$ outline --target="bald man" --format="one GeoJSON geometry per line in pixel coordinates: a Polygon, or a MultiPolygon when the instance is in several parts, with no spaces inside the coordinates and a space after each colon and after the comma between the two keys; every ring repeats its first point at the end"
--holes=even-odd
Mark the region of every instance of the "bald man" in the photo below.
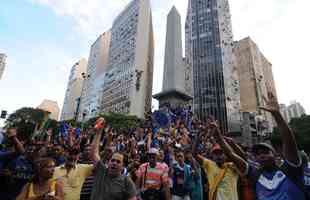
{"type": "Polygon", "coordinates": [[[97,131],[93,144],[92,153],[94,161],[97,162],[94,174],[95,178],[95,182],[92,191],[91,200],[136,200],[136,190],[135,185],[130,178],[122,174],[123,167],[124,161],[124,156],[119,153],[114,153],[108,163],[108,167],[106,167],[104,163],[100,160],[99,151],[99,145],[101,137],[102,131],[97,131]]]}

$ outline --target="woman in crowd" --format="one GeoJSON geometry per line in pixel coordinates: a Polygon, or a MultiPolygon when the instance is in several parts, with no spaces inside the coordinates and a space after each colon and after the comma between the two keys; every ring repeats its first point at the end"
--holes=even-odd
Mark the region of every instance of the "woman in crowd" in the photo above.
{"type": "Polygon", "coordinates": [[[55,162],[53,159],[49,158],[41,158],[35,162],[35,175],[33,181],[25,185],[23,189],[16,199],[17,200],[63,200],[64,198],[63,188],[63,184],[61,180],[57,180],[53,179],[53,176],[55,168],[55,162]]]}

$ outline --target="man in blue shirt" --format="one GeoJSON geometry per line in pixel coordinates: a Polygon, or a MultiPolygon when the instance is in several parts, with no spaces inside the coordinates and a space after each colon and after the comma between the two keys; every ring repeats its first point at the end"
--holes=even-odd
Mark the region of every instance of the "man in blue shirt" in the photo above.
{"type": "Polygon", "coordinates": [[[212,132],[227,156],[232,160],[242,173],[247,174],[250,180],[252,180],[255,187],[256,199],[259,200],[306,200],[307,198],[303,185],[303,173],[302,162],[299,155],[295,138],[295,136],[281,115],[279,108],[279,105],[272,93],[268,94],[269,100],[266,100],[266,106],[260,108],[271,113],[277,123],[281,133],[283,146],[282,153],[284,157],[284,164],[279,168],[276,164],[276,157],[273,148],[269,145],[264,143],[256,145],[252,149],[255,155],[257,161],[260,165],[260,168],[253,166],[232,151],[231,147],[227,144],[216,123],[211,123],[212,132]]]}
{"type": "Polygon", "coordinates": [[[176,153],[176,158],[177,164],[176,162],[171,170],[172,170],[173,177],[172,175],[173,186],[171,191],[172,193],[172,200],[190,200],[190,194],[192,193],[194,185],[194,180],[192,172],[193,172],[190,166],[190,165],[185,164],[185,160],[184,155],[182,151],[180,151],[176,153]]]}
{"type": "Polygon", "coordinates": [[[12,183],[13,178],[13,174],[11,169],[9,166],[16,161],[17,161],[20,156],[21,153],[22,155],[25,151],[22,143],[18,140],[17,136],[17,132],[15,128],[8,129],[7,136],[8,141],[12,143],[14,147],[14,149],[10,151],[4,151],[0,152],[0,195],[1,199],[6,200],[15,199],[15,196],[10,193],[11,190],[16,189],[19,185],[15,185],[13,181],[12,183]]]}
{"type": "Polygon", "coordinates": [[[14,149],[10,150],[4,150],[0,151],[0,170],[2,170],[3,166],[8,162],[15,158],[20,154],[24,153],[24,148],[22,144],[17,137],[17,132],[15,128],[10,128],[12,129],[8,129],[7,134],[7,138],[9,142],[13,144],[14,149]]]}
{"type": "Polygon", "coordinates": [[[303,169],[304,185],[306,192],[308,192],[310,195],[310,164],[309,159],[307,155],[304,151],[301,151],[302,162],[303,164],[303,169]]]}

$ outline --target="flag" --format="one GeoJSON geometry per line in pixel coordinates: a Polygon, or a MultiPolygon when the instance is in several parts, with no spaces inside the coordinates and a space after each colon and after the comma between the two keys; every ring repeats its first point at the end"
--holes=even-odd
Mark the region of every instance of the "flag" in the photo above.
{"type": "Polygon", "coordinates": [[[76,137],[80,137],[81,131],[81,129],[79,128],[75,128],[75,131],[74,129],[76,136],[76,137]]]}
{"type": "Polygon", "coordinates": [[[155,111],[153,114],[153,116],[155,120],[159,125],[160,127],[164,127],[168,126],[169,122],[169,119],[166,113],[164,112],[159,111],[155,111]]]}
{"type": "Polygon", "coordinates": [[[63,122],[60,127],[60,132],[63,137],[66,138],[68,137],[68,133],[69,125],[67,123],[63,122]]]}

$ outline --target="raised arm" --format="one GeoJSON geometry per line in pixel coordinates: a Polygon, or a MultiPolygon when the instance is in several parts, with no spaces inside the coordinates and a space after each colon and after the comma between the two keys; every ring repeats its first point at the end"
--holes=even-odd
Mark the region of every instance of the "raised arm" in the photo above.
{"type": "Polygon", "coordinates": [[[105,126],[105,120],[103,118],[99,118],[96,122],[95,131],[96,129],[96,134],[92,144],[91,155],[93,162],[96,163],[99,161],[100,161],[99,147],[102,134],[102,132],[105,126]]]}
{"type": "Polygon", "coordinates": [[[266,105],[262,107],[260,107],[261,109],[271,113],[275,120],[277,124],[281,134],[283,145],[283,154],[286,160],[296,165],[300,164],[301,160],[299,158],[297,145],[294,133],[292,131],[282,116],[280,112],[279,105],[276,98],[275,97],[272,93],[268,93],[268,99],[265,99],[266,103],[266,105]]]}
{"type": "Polygon", "coordinates": [[[57,180],[56,187],[56,193],[55,200],[64,200],[64,184],[62,180],[57,180]]]}
{"type": "Polygon", "coordinates": [[[246,157],[246,154],[242,148],[237,144],[235,142],[232,138],[226,137],[224,137],[225,140],[237,155],[244,159],[246,159],[247,155],[246,157]]]}
{"type": "Polygon", "coordinates": [[[224,138],[219,128],[215,122],[213,122],[211,123],[212,133],[213,135],[223,150],[226,156],[232,160],[232,161],[237,167],[241,173],[246,174],[247,168],[248,165],[246,161],[236,154],[233,150],[227,143],[224,138]]]}
{"type": "Polygon", "coordinates": [[[195,137],[194,142],[192,146],[192,151],[193,155],[201,166],[203,163],[203,161],[205,158],[199,154],[198,155],[197,148],[197,147],[200,142],[202,133],[200,129],[199,131],[195,137]]]}
{"type": "Polygon", "coordinates": [[[147,146],[146,151],[148,152],[151,147],[152,141],[152,133],[150,130],[147,135],[147,146]]]}
{"type": "Polygon", "coordinates": [[[15,147],[16,151],[16,153],[18,153],[23,154],[25,151],[23,144],[21,143],[17,137],[17,132],[16,128],[11,128],[9,131],[8,135],[9,139],[11,139],[15,147]]]}

